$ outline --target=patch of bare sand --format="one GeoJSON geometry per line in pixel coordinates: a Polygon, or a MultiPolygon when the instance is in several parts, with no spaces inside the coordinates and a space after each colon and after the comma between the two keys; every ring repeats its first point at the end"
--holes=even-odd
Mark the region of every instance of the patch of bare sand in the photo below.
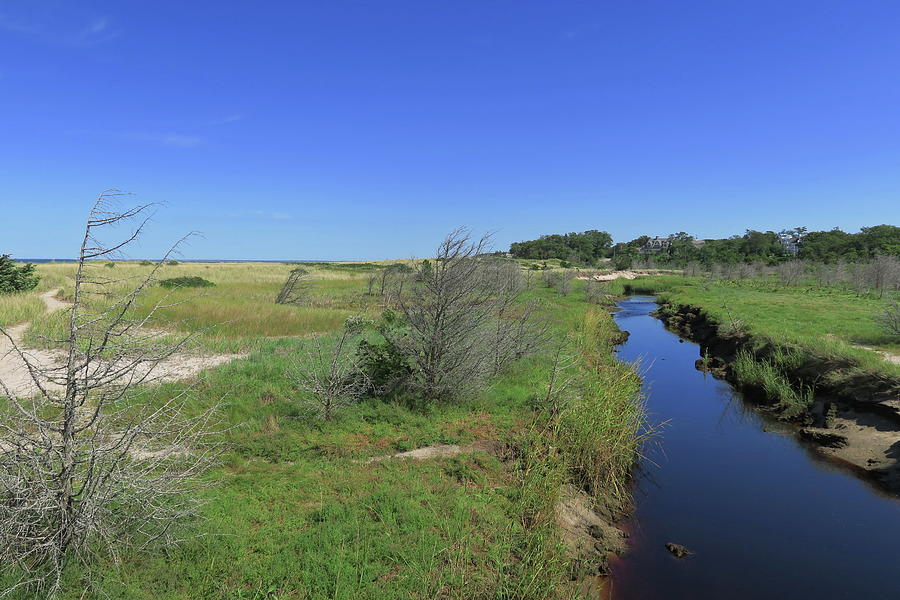
{"type": "MultiPolygon", "coordinates": [[[[46,369],[57,367],[65,364],[66,356],[64,352],[57,350],[25,349],[21,347],[21,343],[30,323],[24,323],[6,328],[6,335],[0,335],[0,380],[12,393],[22,396],[34,395],[38,392],[38,387],[28,369],[25,361],[15,349],[17,345],[22,353],[33,364],[46,369]]],[[[152,382],[159,383],[186,379],[201,371],[227,363],[239,358],[245,358],[246,354],[195,355],[185,353],[177,353],[152,367],[152,382]]],[[[40,295],[48,314],[67,308],[71,305],[56,298],[59,289],[44,292],[40,295]]],[[[59,387],[47,383],[48,389],[58,389],[59,387]]],[[[151,368],[148,364],[145,369],[151,368]]]]}
{"type": "Polygon", "coordinates": [[[587,275],[577,276],[576,279],[582,280],[605,281],[610,281],[621,278],[624,279],[631,280],[641,276],[659,274],[654,271],[632,270],[623,270],[621,271],[612,271],[608,273],[602,273],[591,275],[587,275]]]}
{"type": "Polygon", "coordinates": [[[815,450],[825,456],[833,457],[839,461],[857,468],[880,482],[883,486],[896,493],[900,493],[900,431],[898,431],[896,419],[872,412],[863,412],[846,408],[830,419],[829,427],[806,427],[799,432],[800,438],[809,440],[816,444],[815,450]]]}
{"type": "Polygon", "coordinates": [[[440,457],[448,457],[457,455],[463,453],[469,453],[479,451],[494,453],[496,449],[497,443],[487,440],[480,440],[464,446],[457,445],[437,444],[408,451],[387,455],[376,456],[356,462],[367,464],[395,459],[406,459],[421,460],[440,457]]]}

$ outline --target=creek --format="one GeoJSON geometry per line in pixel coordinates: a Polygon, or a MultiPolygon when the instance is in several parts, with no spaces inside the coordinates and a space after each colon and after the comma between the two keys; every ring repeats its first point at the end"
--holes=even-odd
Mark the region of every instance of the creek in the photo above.
{"type": "Polygon", "coordinates": [[[700,347],[666,330],[651,313],[658,307],[651,297],[633,297],[620,303],[615,319],[619,327],[631,335],[618,349],[619,360],[640,362],[649,427],[656,431],[636,469],[633,494],[635,509],[624,526],[629,535],[629,551],[611,562],[607,589],[614,600],[669,599],[852,599],[857,600],[900,599],[900,501],[856,477],[850,469],[825,459],[794,436],[792,426],[775,421],[752,407],[730,385],[695,369],[700,347]],[[677,559],[665,547],[668,542],[684,545],[693,554],[677,559]]]}

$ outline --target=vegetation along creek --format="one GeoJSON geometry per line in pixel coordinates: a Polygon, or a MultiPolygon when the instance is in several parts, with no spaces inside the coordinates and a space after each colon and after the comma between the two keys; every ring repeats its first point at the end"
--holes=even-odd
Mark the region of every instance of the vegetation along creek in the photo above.
{"type": "Polygon", "coordinates": [[[610,596],[615,599],[697,598],[870,598],[900,598],[900,501],[855,476],[848,468],[825,460],[793,435],[793,427],[773,420],[745,403],[730,385],[694,368],[700,348],[665,329],[662,322],[651,315],[657,307],[653,297],[633,297],[620,303],[616,321],[630,336],[618,352],[622,361],[641,361],[649,422],[662,431],[646,448],[635,478],[635,510],[626,526],[630,535],[628,552],[611,562],[610,596]],[[666,549],[667,542],[685,546],[691,554],[679,559],[666,549]]]}

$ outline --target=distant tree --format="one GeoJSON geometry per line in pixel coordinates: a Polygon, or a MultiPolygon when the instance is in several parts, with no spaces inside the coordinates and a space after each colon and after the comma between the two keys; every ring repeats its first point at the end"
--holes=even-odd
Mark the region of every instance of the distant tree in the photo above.
{"type": "Polygon", "coordinates": [[[6,294],[27,291],[35,288],[41,278],[35,272],[35,264],[28,263],[17,267],[8,254],[0,255],[0,294],[6,294]]]}
{"type": "Polygon", "coordinates": [[[694,238],[685,232],[680,232],[669,235],[669,244],[665,254],[669,257],[670,261],[679,264],[686,264],[687,262],[696,258],[698,254],[698,250],[693,246],[694,238]]]}
{"type": "Polygon", "coordinates": [[[518,258],[542,260],[551,259],[568,260],[584,263],[594,263],[599,259],[605,257],[612,244],[612,238],[608,232],[596,230],[589,230],[579,233],[574,232],[563,235],[555,234],[542,236],[536,240],[512,243],[509,253],[518,258]]]}
{"type": "Polygon", "coordinates": [[[868,256],[873,257],[880,255],[892,255],[896,256],[900,255],[900,227],[889,225],[879,225],[875,226],[862,228],[858,236],[860,240],[860,245],[868,256]]]}
{"type": "Polygon", "coordinates": [[[301,304],[306,301],[309,290],[309,282],[308,280],[309,272],[306,268],[298,267],[291,270],[286,281],[276,297],[275,304],[301,304]]]}
{"type": "Polygon", "coordinates": [[[379,294],[383,296],[386,294],[390,286],[391,282],[399,277],[413,272],[413,268],[404,263],[393,263],[381,270],[376,279],[379,285],[379,294]]]}
{"type": "Polygon", "coordinates": [[[810,232],[803,237],[799,255],[801,258],[813,261],[831,263],[840,259],[855,260],[859,254],[859,240],[852,235],[844,232],[839,229],[835,229],[828,231],[810,232]]]}

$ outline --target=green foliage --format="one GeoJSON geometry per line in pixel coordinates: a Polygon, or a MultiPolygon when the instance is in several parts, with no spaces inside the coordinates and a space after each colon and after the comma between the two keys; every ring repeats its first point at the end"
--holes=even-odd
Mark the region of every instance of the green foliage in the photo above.
{"type": "Polygon", "coordinates": [[[166,265],[171,266],[178,266],[180,263],[176,260],[170,260],[166,262],[166,265]]]}
{"type": "Polygon", "coordinates": [[[613,257],[612,261],[613,267],[617,270],[625,270],[630,269],[633,263],[633,255],[625,253],[619,253],[613,257]]]}
{"type": "Polygon", "coordinates": [[[808,233],[803,239],[800,254],[801,258],[825,262],[833,262],[839,259],[852,261],[874,257],[880,255],[889,255],[900,256],[900,227],[889,225],[879,225],[862,228],[859,233],[854,234],[846,233],[838,229],[826,231],[808,233]]]}
{"type": "Polygon", "coordinates": [[[600,258],[604,257],[611,245],[612,241],[610,234],[604,231],[591,230],[580,233],[568,233],[564,235],[545,235],[536,240],[526,241],[513,243],[510,248],[510,253],[517,258],[534,259],[549,259],[553,258],[568,261],[575,261],[592,264],[600,258]]]}
{"type": "Polygon", "coordinates": [[[371,393],[386,396],[394,396],[412,373],[412,367],[405,352],[398,346],[397,341],[404,335],[407,325],[397,313],[389,309],[383,312],[380,322],[376,325],[377,333],[374,340],[361,340],[357,351],[361,368],[365,373],[372,385],[371,393]]]}
{"type": "MultiPolygon", "coordinates": [[[[319,262],[311,261],[309,262],[289,262],[284,264],[295,266],[299,266],[313,268],[322,268],[332,271],[352,274],[353,273],[368,273],[380,270],[383,266],[369,262],[319,262]]],[[[395,263],[403,266],[409,268],[401,263],[400,263],[395,263]]],[[[388,268],[390,268],[395,265],[389,265],[388,268]]]]}
{"type": "Polygon", "coordinates": [[[28,263],[17,267],[8,254],[0,255],[0,294],[8,294],[32,290],[37,286],[40,278],[35,271],[35,264],[28,263]]]}
{"type": "Polygon", "coordinates": [[[199,288],[216,286],[213,282],[209,281],[198,276],[182,276],[184,277],[179,277],[160,280],[158,284],[162,287],[171,289],[172,288],[190,287],[199,288]]]}
{"type": "Polygon", "coordinates": [[[141,260],[139,263],[140,266],[153,266],[155,263],[151,261],[147,260],[141,260]]]}

